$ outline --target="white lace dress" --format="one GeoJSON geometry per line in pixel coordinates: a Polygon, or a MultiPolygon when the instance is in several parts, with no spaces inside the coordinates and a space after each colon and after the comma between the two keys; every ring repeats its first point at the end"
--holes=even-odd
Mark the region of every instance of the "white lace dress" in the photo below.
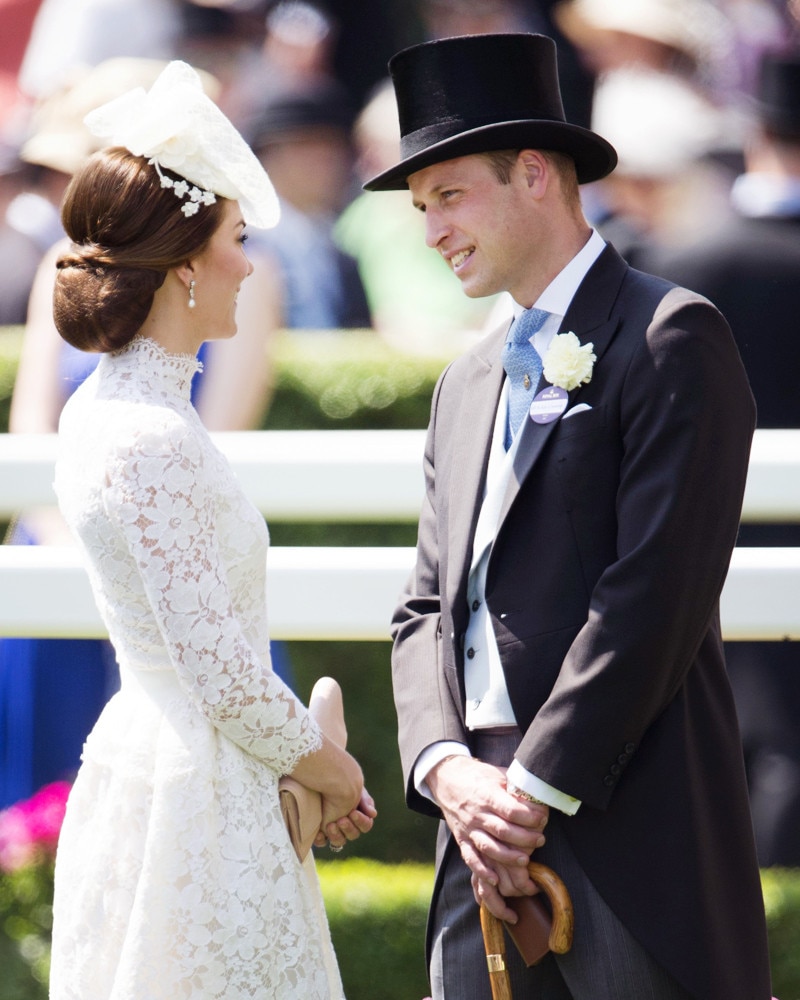
{"type": "Polygon", "coordinates": [[[94,593],[118,656],[122,687],[105,708],[85,746],[82,765],[70,797],[57,855],[51,983],[51,1000],[342,1000],[342,991],[312,857],[299,865],[279,814],[277,779],[321,743],[319,730],[301,703],[271,670],[265,594],[267,531],[263,519],[244,497],[224,457],[216,450],[189,401],[191,378],[199,364],[194,357],[170,355],[141,335],[123,351],[103,357],[96,372],[76,391],[62,414],[55,486],[62,511],[85,551],[94,593]]]}

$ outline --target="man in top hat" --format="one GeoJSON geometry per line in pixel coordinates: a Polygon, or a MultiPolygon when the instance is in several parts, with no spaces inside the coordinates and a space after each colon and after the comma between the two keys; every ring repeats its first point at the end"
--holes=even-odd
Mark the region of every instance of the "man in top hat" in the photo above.
{"type": "Polygon", "coordinates": [[[470,297],[509,291],[517,316],[450,365],[436,387],[424,460],[426,495],[420,519],[416,567],[394,616],[393,668],[401,753],[410,807],[442,819],[428,941],[433,1000],[476,1000],[490,996],[476,900],[513,922],[505,897],[535,892],[526,872],[529,855],[555,869],[571,893],[575,916],[573,949],[527,969],[511,946],[507,955],[514,996],[560,1000],[769,1000],[770,980],[764,915],[735,710],[724,667],[718,604],[737,530],[754,422],[753,399],[728,325],[707,299],[632,269],[584,222],[577,185],[604,177],[615,166],[615,151],[599,135],[565,122],[558,88],[554,44],[545,36],[505,34],[444,39],[405,49],[390,61],[401,121],[401,161],[366,184],[373,191],[407,187],[426,220],[427,243],[445,257],[470,297]]]}
{"type": "MultiPolygon", "coordinates": [[[[765,55],[760,66],[753,105],[753,127],[744,151],[745,169],[732,186],[732,215],[696,241],[647,260],[654,272],[685,284],[711,299],[729,321],[755,396],[759,428],[800,428],[800,394],[797,390],[797,372],[800,367],[800,342],[795,332],[800,309],[800,52],[765,55]]],[[[800,738],[796,727],[800,703],[800,659],[796,643],[734,642],[726,647],[728,666],[741,718],[759,862],[763,866],[800,866],[800,738]]],[[[800,525],[776,524],[743,524],[739,545],[800,546],[800,525]]]]}

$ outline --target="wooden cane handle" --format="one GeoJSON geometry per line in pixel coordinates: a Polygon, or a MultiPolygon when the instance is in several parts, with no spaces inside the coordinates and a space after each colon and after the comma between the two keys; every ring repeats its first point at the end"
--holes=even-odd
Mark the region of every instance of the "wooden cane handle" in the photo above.
{"type": "MultiPolygon", "coordinates": [[[[570,897],[565,885],[552,869],[537,862],[530,862],[528,870],[531,878],[547,895],[552,911],[552,924],[548,940],[550,950],[558,954],[565,954],[571,948],[574,926],[574,916],[570,897]]],[[[480,905],[480,917],[493,1000],[512,1000],[510,979],[506,962],[506,949],[503,922],[492,914],[485,905],[480,905]]]]}
{"type": "Polygon", "coordinates": [[[550,950],[558,954],[565,954],[572,945],[574,926],[574,916],[570,896],[563,882],[553,870],[541,863],[530,862],[528,868],[530,877],[546,894],[550,903],[553,920],[548,942],[550,950]]]}

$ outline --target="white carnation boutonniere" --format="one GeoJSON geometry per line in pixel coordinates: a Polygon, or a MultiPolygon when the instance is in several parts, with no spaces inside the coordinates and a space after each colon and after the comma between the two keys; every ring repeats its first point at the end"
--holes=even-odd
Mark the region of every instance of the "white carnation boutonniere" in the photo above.
{"type": "Polygon", "coordinates": [[[543,372],[545,379],[552,385],[563,389],[568,392],[591,381],[594,364],[596,360],[592,343],[581,344],[574,332],[567,332],[554,337],[544,359],[543,372]]]}

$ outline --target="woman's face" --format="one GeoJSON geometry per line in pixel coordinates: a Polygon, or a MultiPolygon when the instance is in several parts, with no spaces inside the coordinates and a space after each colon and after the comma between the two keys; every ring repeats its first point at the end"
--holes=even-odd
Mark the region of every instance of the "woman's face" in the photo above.
{"type": "Polygon", "coordinates": [[[226,201],[221,223],[204,251],[192,260],[195,306],[191,313],[201,341],[216,339],[227,339],[235,335],[237,328],[235,315],[238,292],[244,279],[252,273],[253,267],[244,250],[245,234],[245,224],[237,201],[226,201]]]}

